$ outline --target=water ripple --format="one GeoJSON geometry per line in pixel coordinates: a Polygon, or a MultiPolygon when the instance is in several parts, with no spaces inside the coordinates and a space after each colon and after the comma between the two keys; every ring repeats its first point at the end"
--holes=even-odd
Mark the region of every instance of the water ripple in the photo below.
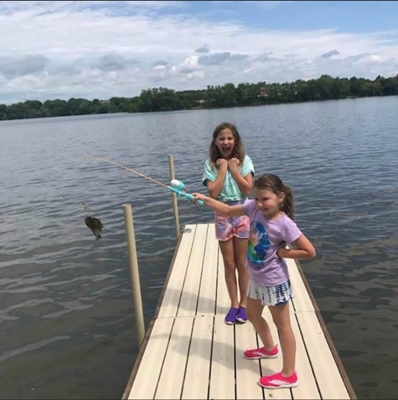
{"type": "MultiPolygon", "coordinates": [[[[52,398],[62,391],[64,398],[121,398],[137,352],[128,264],[123,204],[130,203],[133,211],[145,317],[147,324],[153,316],[176,245],[171,195],[165,188],[114,165],[83,158],[87,155],[102,157],[117,162],[169,185],[168,154],[173,154],[176,178],[184,182],[189,191],[207,192],[201,182],[203,163],[207,156],[213,128],[223,120],[237,124],[247,152],[253,160],[257,176],[265,172],[278,173],[294,191],[296,202],[296,220],[317,248],[318,258],[301,263],[330,332],[359,398],[394,398],[398,385],[395,375],[398,355],[392,343],[397,334],[398,276],[396,267],[398,256],[398,184],[397,97],[187,112],[71,117],[29,121],[0,122],[0,179],[1,185],[0,210],[0,276],[1,372],[3,398],[52,398]],[[98,242],[84,223],[84,202],[88,207],[88,213],[101,219],[104,225],[103,238],[98,242]]],[[[180,224],[214,221],[211,210],[179,200],[180,224]]]]}

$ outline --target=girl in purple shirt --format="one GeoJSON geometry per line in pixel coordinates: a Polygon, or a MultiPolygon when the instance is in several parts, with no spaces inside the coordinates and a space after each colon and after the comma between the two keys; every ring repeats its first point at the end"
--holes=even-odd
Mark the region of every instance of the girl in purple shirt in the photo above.
{"type": "Polygon", "coordinates": [[[255,180],[253,189],[254,199],[247,200],[242,204],[231,206],[198,193],[193,193],[195,200],[201,199],[209,207],[220,213],[230,216],[238,216],[247,215],[250,219],[250,230],[246,264],[250,274],[247,303],[247,317],[254,327],[262,340],[263,347],[244,351],[244,356],[249,359],[276,358],[279,352],[274,342],[267,322],[262,316],[264,306],[268,306],[279,335],[283,358],[283,370],[275,374],[261,377],[259,381],[261,386],[272,389],[279,388],[290,388],[298,386],[298,377],[295,371],[296,342],[290,321],[289,310],[289,301],[293,296],[288,270],[284,258],[301,259],[307,259],[314,258],[316,254],[314,247],[293,221],[294,213],[293,195],[290,188],[282,182],[280,178],[271,174],[266,174],[255,180]],[[292,244],[295,248],[286,248],[288,244],[292,244]]]}

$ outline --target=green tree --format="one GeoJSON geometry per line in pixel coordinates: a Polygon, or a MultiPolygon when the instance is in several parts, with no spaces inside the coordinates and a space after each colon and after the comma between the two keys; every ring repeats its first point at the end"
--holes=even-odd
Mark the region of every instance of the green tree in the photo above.
{"type": "Polygon", "coordinates": [[[6,120],[8,119],[7,114],[7,106],[4,104],[0,104],[0,120],[6,120]]]}
{"type": "Polygon", "coordinates": [[[203,108],[215,108],[296,102],[335,99],[343,99],[350,96],[355,97],[393,95],[398,95],[398,75],[386,78],[379,75],[375,80],[353,77],[349,79],[323,75],[319,78],[306,81],[297,79],[295,82],[269,83],[262,81],[255,83],[240,83],[237,87],[232,83],[214,86],[210,85],[204,90],[187,90],[175,92],[171,89],[162,87],[143,90],[139,96],[127,98],[123,97],[113,97],[109,100],[102,101],[95,99],[91,101],[81,98],[71,98],[67,101],[58,99],[41,102],[36,100],[32,100],[7,106],[3,104],[0,105],[0,120],[62,116],[128,112],[172,111],[177,110],[203,108]]]}

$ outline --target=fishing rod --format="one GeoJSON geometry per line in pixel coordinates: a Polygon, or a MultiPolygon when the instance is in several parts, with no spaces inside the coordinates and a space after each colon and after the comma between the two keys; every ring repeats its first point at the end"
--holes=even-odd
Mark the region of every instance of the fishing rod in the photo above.
{"type": "MultiPolygon", "coordinates": [[[[194,197],[190,194],[185,191],[185,187],[184,183],[180,181],[175,179],[171,180],[170,185],[168,186],[160,182],[137,171],[133,169],[112,161],[108,160],[104,158],[91,156],[84,156],[84,158],[92,159],[94,160],[106,162],[113,165],[118,166],[126,170],[144,178],[153,182],[163,187],[176,194],[179,199],[185,199],[193,201],[194,197]]],[[[200,205],[203,205],[203,201],[199,199],[195,202],[200,205]]]]}

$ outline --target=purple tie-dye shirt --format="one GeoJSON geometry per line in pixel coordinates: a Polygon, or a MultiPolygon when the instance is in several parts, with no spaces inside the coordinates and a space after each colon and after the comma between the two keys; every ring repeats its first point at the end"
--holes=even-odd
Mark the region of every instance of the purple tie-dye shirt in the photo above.
{"type": "Polygon", "coordinates": [[[294,221],[284,214],[275,220],[269,220],[265,218],[257,208],[254,200],[250,199],[244,202],[243,206],[246,214],[250,219],[250,228],[247,257],[247,264],[251,279],[255,284],[265,286],[275,286],[286,282],[289,278],[287,266],[285,261],[277,256],[277,250],[285,243],[291,243],[298,239],[302,234],[294,221]]]}

